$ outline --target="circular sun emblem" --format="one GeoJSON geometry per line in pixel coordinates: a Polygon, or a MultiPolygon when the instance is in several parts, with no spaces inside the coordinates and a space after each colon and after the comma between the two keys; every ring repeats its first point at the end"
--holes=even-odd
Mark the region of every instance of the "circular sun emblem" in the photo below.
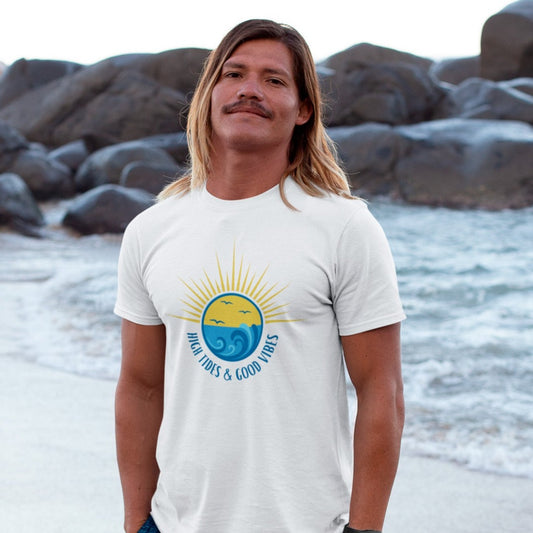
{"type": "Polygon", "coordinates": [[[261,338],[263,327],[263,320],[260,310],[252,300],[240,294],[234,293],[224,293],[216,297],[206,305],[201,319],[203,337],[207,345],[214,355],[226,361],[240,361],[251,355],[257,347],[261,338]]]}

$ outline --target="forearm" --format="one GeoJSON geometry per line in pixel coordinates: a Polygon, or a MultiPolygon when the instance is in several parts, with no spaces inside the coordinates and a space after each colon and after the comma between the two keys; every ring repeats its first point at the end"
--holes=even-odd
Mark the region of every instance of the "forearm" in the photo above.
{"type": "Polygon", "coordinates": [[[159,472],[155,456],[157,439],[162,417],[163,407],[163,391],[158,389],[147,389],[134,384],[119,380],[116,395],[116,434],[117,456],[124,501],[125,519],[125,532],[137,532],[149,514],[151,507],[151,499],[155,491],[159,472]]]}
{"type": "Polygon", "coordinates": [[[360,529],[382,529],[386,511],[398,464],[404,417],[403,395],[400,389],[390,389],[383,392],[369,387],[369,390],[358,394],[358,412],[355,425],[354,438],[354,471],[350,512],[350,526],[360,529]]]}

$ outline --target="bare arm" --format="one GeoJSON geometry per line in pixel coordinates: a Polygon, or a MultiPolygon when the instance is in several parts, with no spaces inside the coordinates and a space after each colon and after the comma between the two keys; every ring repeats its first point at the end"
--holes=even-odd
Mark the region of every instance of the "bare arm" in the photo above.
{"type": "Polygon", "coordinates": [[[400,338],[400,323],[358,334],[342,337],[342,341],[348,372],[356,390],[358,405],[354,437],[354,470],[349,523],[352,528],[382,530],[387,506],[397,469],[404,418],[403,390],[401,373],[400,338]]]}
{"type": "Polygon", "coordinates": [[[127,533],[136,533],[149,515],[151,507],[151,499],[155,491],[159,472],[155,457],[157,439],[163,412],[164,366],[166,333],[164,326],[143,326],[123,319],[122,326],[122,365],[115,396],[115,417],[117,456],[123,494],[125,515],[124,528],[127,533]]]}

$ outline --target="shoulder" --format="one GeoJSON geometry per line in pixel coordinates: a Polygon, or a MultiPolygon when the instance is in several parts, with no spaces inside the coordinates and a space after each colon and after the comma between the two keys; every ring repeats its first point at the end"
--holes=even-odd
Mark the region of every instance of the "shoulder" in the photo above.
{"type": "Polygon", "coordinates": [[[294,208],[304,216],[313,219],[330,224],[338,224],[344,227],[352,218],[371,216],[368,209],[366,202],[356,197],[348,198],[326,192],[321,196],[312,196],[304,191],[300,186],[293,181],[288,180],[286,193],[289,201],[294,208]]]}
{"type": "Polygon", "coordinates": [[[194,200],[192,193],[187,193],[180,195],[174,195],[159,201],[135,216],[128,226],[126,231],[133,231],[140,232],[154,230],[158,230],[161,226],[165,226],[173,220],[185,214],[194,200]]]}

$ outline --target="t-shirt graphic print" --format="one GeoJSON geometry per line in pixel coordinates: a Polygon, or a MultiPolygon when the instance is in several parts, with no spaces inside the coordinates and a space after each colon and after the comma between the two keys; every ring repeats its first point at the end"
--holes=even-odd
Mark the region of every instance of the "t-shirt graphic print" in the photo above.
{"type": "Polygon", "coordinates": [[[191,327],[187,334],[190,351],[201,367],[215,378],[227,381],[237,381],[248,380],[262,371],[268,364],[275,352],[279,337],[272,329],[271,324],[296,320],[288,317],[287,310],[288,305],[283,299],[283,293],[287,287],[268,280],[268,265],[261,271],[257,271],[247,264],[244,257],[237,258],[237,252],[234,245],[231,264],[225,267],[216,253],[216,271],[210,274],[205,270],[198,280],[181,280],[186,290],[186,295],[181,313],[170,317],[191,322],[191,327]]]}

